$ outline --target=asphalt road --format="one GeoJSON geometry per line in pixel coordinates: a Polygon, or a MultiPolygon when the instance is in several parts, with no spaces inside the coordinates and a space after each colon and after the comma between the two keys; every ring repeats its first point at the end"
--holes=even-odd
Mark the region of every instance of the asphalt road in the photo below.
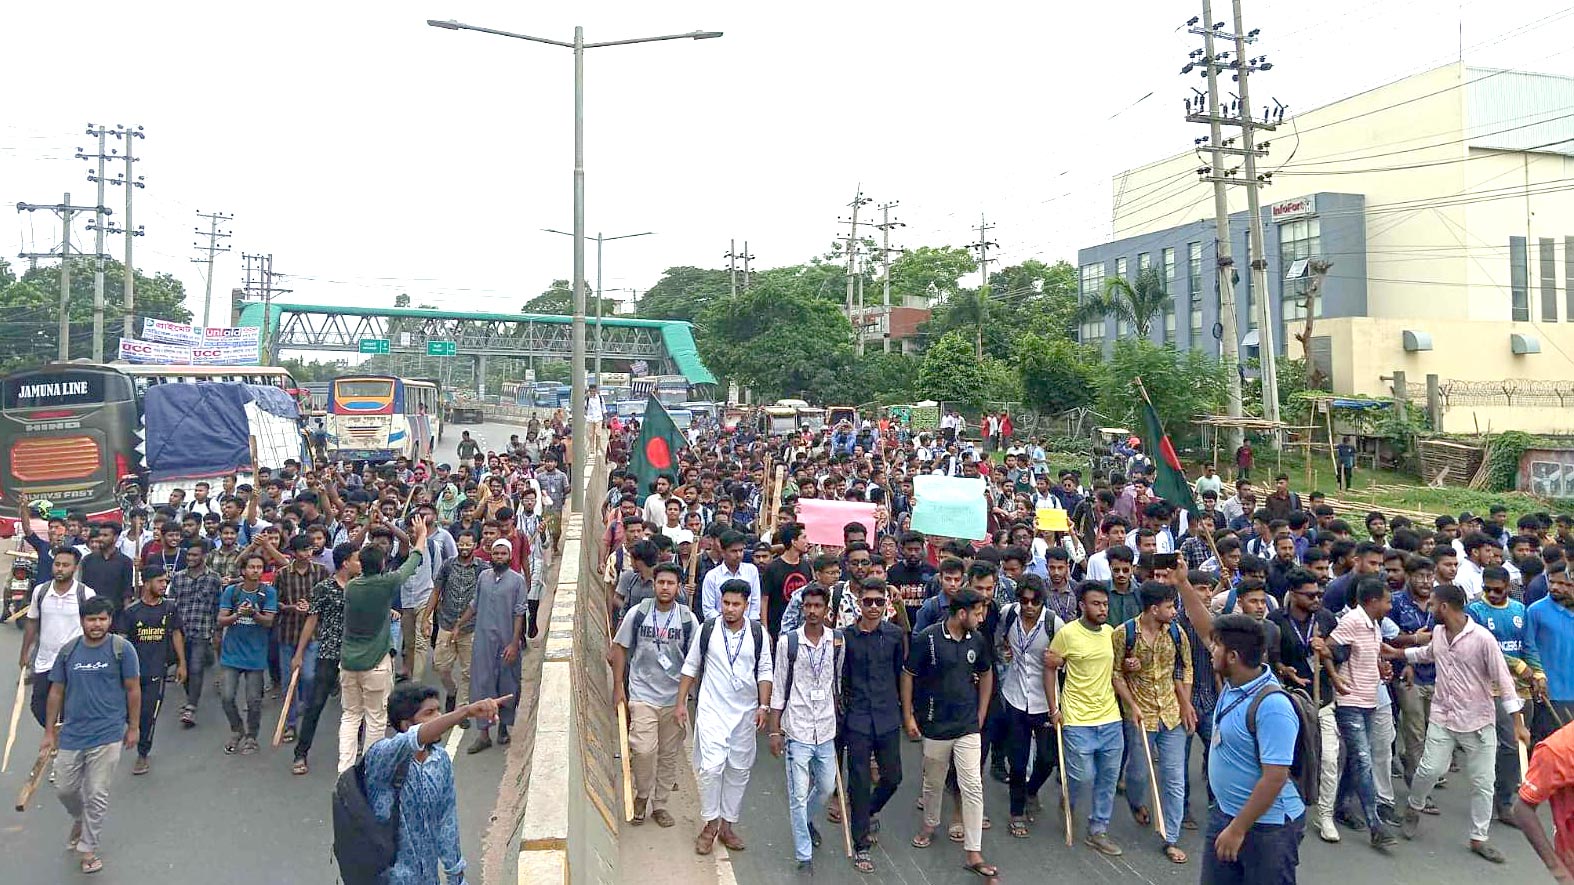
{"type": "MultiPolygon", "coordinates": [[[[1506,866],[1492,865],[1467,851],[1468,799],[1461,774],[1453,775],[1449,786],[1434,793],[1443,815],[1424,818],[1418,838],[1382,853],[1371,848],[1362,834],[1343,829],[1344,842],[1326,845],[1309,829],[1302,844],[1299,880],[1304,883],[1426,883],[1432,885],[1479,883],[1484,877],[1512,876],[1525,883],[1551,880],[1519,831],[1494,822],[1491,840],[1509,857],[1506,866]]],[[[1125,850],[1123,857],[1107,858],[1080,844],[1086,828],[1079,819],[1075,848],[1065,847],[1057,779],[1052,778],[1040,795],[1045,806],[1028,839],[1013,839],[1006,830],[1008,804],[1005,786],[985,777],[985,810],[993,825],[983,839],[984,858],[1000,868],[1000,882],[1190,883],[1199,881],[1202,833],[1185,832],[1179,844],[1192,858],[1186,865],[1171,864],[1161,853],[1157,834],[1134,824],[1123,796],[1117,796],[1110,833],[1125,850]]],[[[840,827],[821,818],[816,823],[825,840],[815,856],[815,884],[824,885],[967,885],[985,881],[962,868],[961,846],[946,840],[944,826],[951,819],[949,805],[942,813],[942,826],[932,847],[919,851],[908,844],[922,821],[916,805],[920,783],[920,745],[904,741],[903,783],[883,813],[880,842],[872,852],[876,873],[866,876],[854,871],[845,857],[840,827]]],[[[778,885],[810,881],[797,875],[786,815],[785,761],[771,756],[762,737],[738,830],[749,846],[730,855],[733,873],[739,885],[778,885]]],[[[1199,796],[1192,796],[1200,820],[1205,813],[1199,796]]],[[[683,846],[691,845],[693,833],[684,833],[683,846]]]]}
{"type": "MultiPolygon", "coordinates": [[[[290,774],[293,745],[267,746],[280,709],[280,700],[266,695],[263,707],[263,749],[254,756],[227,756],[222,749],[228,732],[215,686],[205,686],[196,729],[182,729],[177,718],[184,691],[171,687],[156,727],[150,774],[134,778],[130,772],[135,752],[124,753],[114,779],[102,849],[106,868],[93,878],[100,883],[207,883],[218,879],[232,885],[322,885],[336,880],[331,854],[330,796],[334,785],[339,708],[336,698],[325,709],[306,777],[290,774]]],[[[70,821],[47,782],[23,814],[11,810],[35,756],[41,731],[24,708],[9,769],[0,778],[0,878],[44,885],[82,881],[66,842],[70,821]]],[[[479,882],[480,849],[505,771],[503,747],[476,755],[454,754],[463,849],[479,882]]],[[[9,716],[16,690],[16,662],[22,631],[0,624],[0,716],[9,716]]],[[[492,447],[506,444],[512,425],[460,425],[492,447]]],[[[460,437],[458,431],[444,434],[443,455],[451,455],[460,437]]],[[[449,737],[468,743],[470,732],[453,731],[449,737]]]]}

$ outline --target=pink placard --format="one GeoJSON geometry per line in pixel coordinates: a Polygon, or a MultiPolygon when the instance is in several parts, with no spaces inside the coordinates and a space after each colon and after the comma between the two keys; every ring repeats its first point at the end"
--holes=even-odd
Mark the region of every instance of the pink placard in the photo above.
{"type": "Polygon", "coordinates": [[[843,527],[850,522],[860,522],[865,526],[867,538],[874,538],[876,504],[804,498],[797,501],[797,519],[806,526],[808,539],[811,544],[841,547],[844,539],[843,527]]]}

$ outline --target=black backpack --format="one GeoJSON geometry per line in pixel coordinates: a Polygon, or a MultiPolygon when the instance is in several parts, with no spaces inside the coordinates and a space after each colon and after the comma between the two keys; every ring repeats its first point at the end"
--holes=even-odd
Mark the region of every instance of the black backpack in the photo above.
{"type": "Polygon", "coordinates": [[[408,756],[398,764],[393,773],[392,786],[394,798],[390,819],[384,823],[375,813],[365,793],[365,755],[351,768],[339,775],[332,799],[333,850],[344,885],[381,885],[384,872],[392,866],[397,857],[399,828],[401,820],[400,797],[410,762],[408,756]]]}
{"type": "Polygon", "coordinates": [[[1285,687],[1272,679],[1259,689],[1250,702],[1246,712],[1246,727],[1255,744],[1257,739],[1256,718],[1258,708],[1266,697],[1276,693],[1282,694],[1288,698],[1295,713],[1299,724],[1293,760],[1290,769],[1290,779],[1296,786],[1305,805],[1309,807],[1316,805],[1319,797],[1319,778],[1321,759],[1321,744],[1319,730],[1318,711],[1311,697],[1299,687],[1285,687]]]}

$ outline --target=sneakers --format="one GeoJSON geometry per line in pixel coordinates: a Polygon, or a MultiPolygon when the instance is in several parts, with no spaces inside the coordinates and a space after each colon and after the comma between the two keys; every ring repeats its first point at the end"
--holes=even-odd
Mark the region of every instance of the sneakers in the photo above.
{"type": "Polygon", "coordinates": [[[139,755],[133,764],[131,773],[134,775],[144,775],[148,773],[150,769],[150,763],[148,757],[139,755]]]}
{"type": "Polygon", "coordinates": [[[1324,842],[1331,843],[1337,843],[1341,841],[1341,836],[1331,817],[1319,815],[1317,819],[1318,831],[1319,836],[1324,842]]]}
{"type": "Polygon", "coordinates": [[[1364,819],[1352,813],[1346,808],[1341,808],[1334,813],[1334,820],[1338,823],[1353,830],[1360,831],[1367,829],[1367,825],[1364,819]]]}
{"type": "Polygon", "coordinates": [[[1123,849],[1111,840],[1106,833],[1090,834],[1084,841],[1086,845],[1106,856],[1114,857],[1123,855],[1123,849]]]}
{"type": "Polygon", "coordinates": [[[656,808],[650,812],[650,819],[654,821],[657,825],[663,828],[670,828],[674,826],[676,822],[672,815],[665,808],[656,808]]]}
{"type": "Polygon", "coordinates": [[[1397,814],[1394,805],[1379,803],[1378,808],[1378,817],[1381,822],[1391,827],[1399,827],[1402,822],[1402,818],[1397,814]]]}

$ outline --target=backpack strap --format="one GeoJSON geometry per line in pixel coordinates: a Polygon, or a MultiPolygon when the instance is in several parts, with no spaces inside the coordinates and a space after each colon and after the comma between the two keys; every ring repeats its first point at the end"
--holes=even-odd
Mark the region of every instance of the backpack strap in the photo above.
{"type": "Polygon", "coordinates": [[[786,634],[786,670],[783,700],[784,707],[783,711],[785,715],[785,709],[790,700],[794,678],[794,670],[800,647],[800,641],[797,631],[791,631],[786,634]]]}
{"type": "Polygon", "coordinates": [[[840,617],[841,605],[846,590],[847,582],[843,581],[836,584],[831,596],[829,613],[830,615],[831,625],[834,630],[840,617]]]}
{"type": "Polygon", "coordinates": [[[1267,697],[1273,694],[1287,694],[1279,683],[1269,679],[1254,695],[1247,708],[1245,716],[1247,729],[1255,744],[1257,740],[1257,724],[1256,719],[1258,708],[1267,697]]]}
{"type": "Polygon", "coordinates": [[[702,684],[704,678],[709,649],[715,629],[716,617],[705,620],[700,632],[700,650],[698,666],[695,681],[696,685],[702,684]]]}
{"type": "Polygon", "coordinates": [[[1232,584],[1227,596],[1222,613],[1229,614],[1233,612],[1237,604],[1238,590],[1237,586],[1232,584]]]}
{"type": "Polygon", "coordinates": [[[1184,677],[1185,667],[1183,655],[1184,651],[1182,632],[1178,623],[1172,619],[1169,625],[1169,632],[1175,647],[1175,655],[1173,663],[1173,677],[1177,682],[1184,677]]]}
{"type": "Polygon", "coordinates": [[[1125,647],[1126,655],[1130,656],[1136,641],[1136,632],[1137,634],[1135,619],[1127,621],[1124,625],[1125,635],[1125,647]]]}

